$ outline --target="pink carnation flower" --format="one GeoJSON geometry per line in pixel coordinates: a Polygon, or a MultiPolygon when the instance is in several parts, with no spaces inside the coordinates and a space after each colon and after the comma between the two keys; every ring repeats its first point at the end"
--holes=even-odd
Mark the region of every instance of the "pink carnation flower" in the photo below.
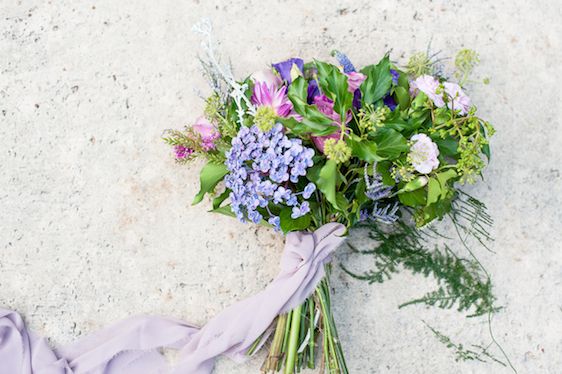
{"type": "Polygon", "coordinates": [[[443,107],[445,104],[442,94],[437,92],[439,88],[440,84],[438,80],[434,77],[429,75],[423,75],[410,82],[410,92],[413,96],[417,95],[418,90],[421,91],[432,100],[436,107],[443,107]]]}
{"type": "Polygon", "coordinates": [[[470,109],[471,103],[470,99],[464,92],[459,85],[455,83],[445,82],[443,84],[445,92],[449,98],[447,105],[449,109],[456,110],[460,110],[460,115],[466,115],[470,109]]]}
{"type": "Polygon", "coordinates": [[[428,174],[439,166],[439,162],[438,158],[439,154],[439,150],[436,144],[425,134],[415,134],[410,139],[413,143],[410,148],[409,157],[415,170],[423,174],[428,174]]]}
{"type": "Polygon", "coordinates": [[[346,74],[348,78],[348,91],[352,93],[353,93],[359,88],[361,84],[365,81],[366,77],[364,74],[357,72],[349,72],[351,73],[346,73],[346,74]]]}

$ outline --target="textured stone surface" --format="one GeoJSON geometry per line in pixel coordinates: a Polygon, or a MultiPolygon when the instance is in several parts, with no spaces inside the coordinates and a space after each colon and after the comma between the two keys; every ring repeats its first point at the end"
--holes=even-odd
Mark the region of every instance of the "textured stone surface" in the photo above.
{"type": "MultiPolygon", "coordinates": [[[[282,58],[293,56],[328,58],[331,48],[343,50],[359,65],[375,61],[393,47],[392,57],[400,63],[413,50],[424,49],[431,38],[433,48],[451,56],[460,46],[478,49],[483,60],[477,75],[491,78],[491,85],[474,85],[471,94],[482,114],[496,125],[498,133],[493,142],[493,161],[486,173],[486,180],[469,190],[487,204],[495,220],[493,253],[478,251],[481,260],[493,275],[498,302],[506,307],[494,319],[495,334],[521,373],[559,373],[562,362],[562,148],[561,105],[561,6],[558,0],[440,1],[247,1],[16,1],[3,0],[0,4],[0,305],[20,311],[32,328],[49,337],[56,346],[137,312],[168,315],[202,323],[233,301],[259,291],[275,275],[283,238],[270,231],[206,213],[205,203],[192,208],[189,203],[197,188],[198,165],[183,167],[173,164],[168,149],[159,138],[163,129],[193,121],[203,108],[194,88],[206,89],[196,59],[200,44],[189,28],[202,16],[212,17],[225,54],[231,57],[236,72],[242,76],[282,58]]],[[[382,285],[361,284],[336,270],[334,306],[352,373],[509,373],[499,365],[456,361],[423,324],[422,319],[463,343],[488,343],[486,319],[468,319],[455,312],[412,307],[398,310],[397,305],[432,288],[434,282],[405,273],[382,285]]],[[[239,366],[221,358],[216,373],[257,373],[261,359],[239,366]]],[[[359,262],[343,247],[337,260],[359,262]]]]}

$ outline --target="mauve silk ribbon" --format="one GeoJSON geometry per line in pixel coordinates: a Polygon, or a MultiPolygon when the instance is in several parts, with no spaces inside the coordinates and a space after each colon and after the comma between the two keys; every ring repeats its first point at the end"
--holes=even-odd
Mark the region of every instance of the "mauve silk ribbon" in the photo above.
{"type": "Polygon", "coordinates": [[[131,317],[55,351],[50,348],[44,339],[28,331],[20,315],[16,312],[0,308],[0,374],[121,374],[125,373],[144,374],[167,373],[180,374],[211,374],[216,356],[225,354],[239,363],[247,358],[246,352],[258,337],[271,331],[270,326],[277,315],[289,311],[303,302],[314,290],[324,275],[324,264],[329,261],[331,254],[344,240],[345,226],[335,223],[328,223],[313,233],[300,232],[288,234],[281,262],[281,270],[277,277],[261,292],[247,299],[238,302],[227,308],[200,328],[178,320],[152,316],[131,317]],[[169,368],[167,361],[157,350],[164,347],[180,349],[179,361],[174,369],[169,368]]]}

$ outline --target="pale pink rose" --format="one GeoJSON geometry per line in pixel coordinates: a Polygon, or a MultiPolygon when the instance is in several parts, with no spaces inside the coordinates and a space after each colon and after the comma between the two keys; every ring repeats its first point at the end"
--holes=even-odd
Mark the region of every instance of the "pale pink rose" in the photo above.
{"type": "Polygon", "coordinates": [[[365,81],[366,77],[364,74],[357,72],[349,72],[351,73],[346,73],[346,74],[348,78],[348,91],[352,93],[353,93],[359,88],[361,84],[365,81]]]}
{"type": "Polygon", "coordinates": [[[425,134],[416,134],[409,139],[414,142],[410,148],[409,157],[415,170],[423,174],[428,174],[439,166],[439,162],[438,158],[439,154],[439,150],[436,144],[425,134]]]}
{"type": "Polygon", "coordinates": [[[445,82],[443,84],[445,92],[449,98],[447,105],[450,109],[456,110],[460,110],[460,115],[466,115],[470,109],[471,103],[470,99],[464,92],[459,85],[455,83],[445,82]]]}
{"type": "Polygon", "coordinates": [[[440,85],[439,81],[435,77],[428,75],[423,75],[410,82],[410,92],[413,96],[417,95],[418,90],[423,92],[427,96],[431,99],[436,107],[443,107],[445,104],[442,93],[437,93],[440,85]]]}
{"type": "Polygon", "coordinates": [[[265,83],[269,87],[275,90],[281,86],[282,82],[281,78],[277,75],[270,69],[266,69],[254,72],[250,77],[254,83],[265,83]]]}

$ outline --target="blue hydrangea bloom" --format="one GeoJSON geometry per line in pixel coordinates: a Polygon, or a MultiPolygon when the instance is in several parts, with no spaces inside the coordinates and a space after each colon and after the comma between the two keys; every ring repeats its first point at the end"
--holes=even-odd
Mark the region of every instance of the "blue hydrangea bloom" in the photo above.
{"type": "Polygon", "coordinates": [[[310,212],[309,203],[305,201],[299,202],[298,196],[302,195],[304,200],[308,199],[317,187],[313,183],[309,183],[303,192],[294,192],[290,187],[298,182],[300,177],[305,176],[307,171],[313,164],[314,150],[303,146],[301,139],[290,139],[284,135],[282,124],[276,124],[269,132],[262,132],[257,126],[247,127],[242,127],[232,142],[232,147],[226,154],[227,159],[226,164],[229,171],[225,178],[225,186],[231,190],[230,196],[231,208],[241,222],[251,221],[257,223],[264,219],[279,230],[280,218],[269,211],[269,203],[292,207],[291,218],[296,219],[310,212]]]}

